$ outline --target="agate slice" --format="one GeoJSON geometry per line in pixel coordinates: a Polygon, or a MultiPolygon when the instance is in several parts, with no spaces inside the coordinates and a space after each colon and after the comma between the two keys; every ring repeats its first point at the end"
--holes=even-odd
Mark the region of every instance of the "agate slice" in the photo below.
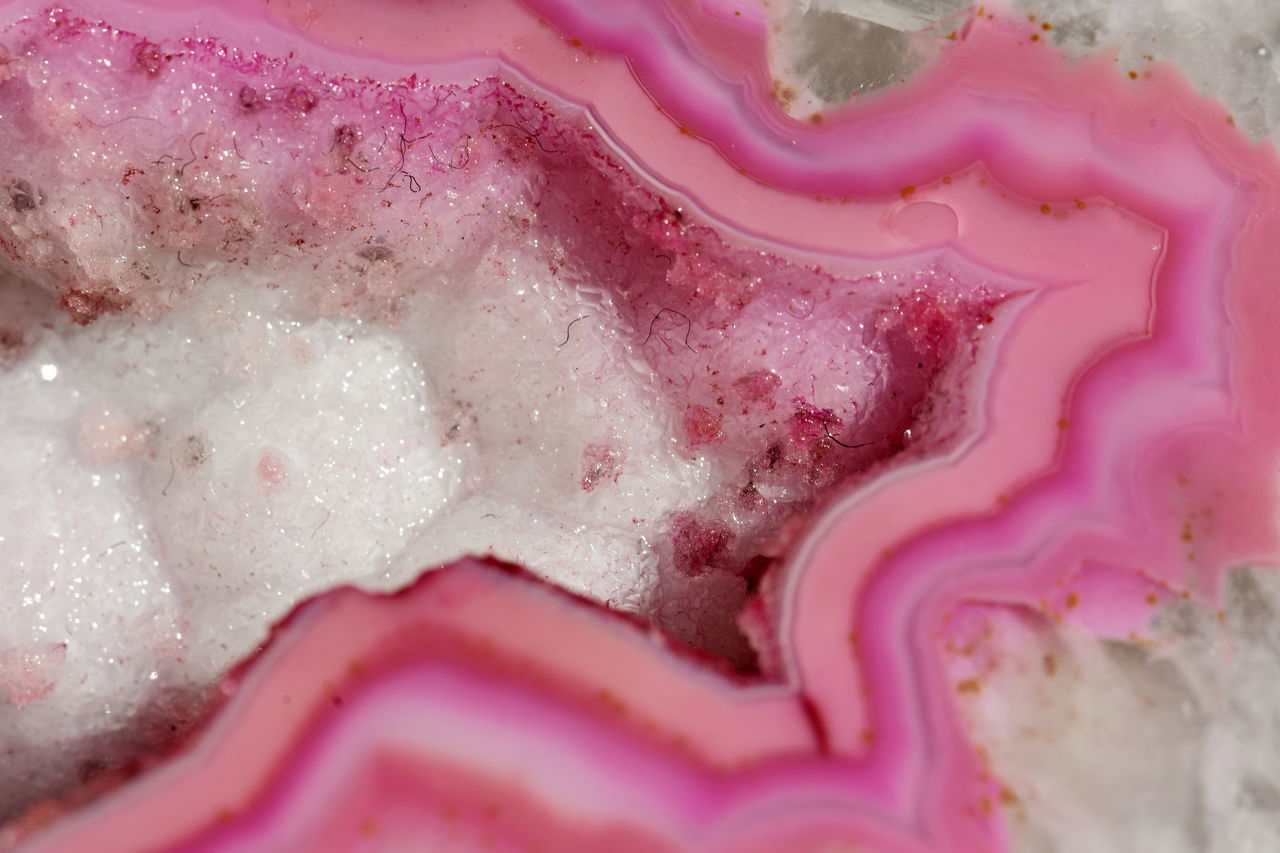
{"type": "Polygon", "coordinates": [[[1,6],[0,380],[6,500],[0,535],[6,590],[0,633],[1,845],[28,850],[1001,851],[1048,796],[990,737],[1003,712],[984,689],[1027,655],[1020,638],[1064,627],[1143,649],[1159,619],[1187,600],[1216,608],[1226,571],[1275,563],[1275,402],[1279,178],[1274,151],[1242,137],[1228,114],[1159,62],[1119,71],[1109,55],[1069,63],[1047,42],[1052,25],[988,5],[919,34],[921,65],[904,81],[797,119],[766,63],[767,9],[752,4],[543,0],[421,4],[83,3],[69,9],[1,6]]]}

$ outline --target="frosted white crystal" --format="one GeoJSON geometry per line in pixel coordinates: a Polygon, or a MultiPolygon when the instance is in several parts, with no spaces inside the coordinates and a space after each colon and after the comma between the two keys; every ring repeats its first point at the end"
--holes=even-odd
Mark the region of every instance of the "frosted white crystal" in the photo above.
{"type": "Polygon", "coordinates": [[[486,553],[528,566],[567,588],[635,612],[654,568],[649,542],[672,507],[704,497],[710,480],[706,464],[677,455],[663,403],[649,379],[628,362],[607,305],[595,298],[591,323],[576,323],[572,340],[561,346],[564,325],[582,310],[568,291],[540,280],[534,259],[508,254],[495,262],[407,298],[398,324],[298,318],[290,300],[310,283],[249,273],[214,273],[191,300],[154,322],[111,314],[82,329],[51,309],[49,294],[9,280],[3,292],[9,316],[38,314],[49,326],[20,361],[0,371],[6,428],[0,432],[0,479],[11,485],[0,498],[0,553],[10,594],[0,599],[0,726],[7,755],[0,809],[72,779],[87,756],[111,762],[127,755],[135,741],[116,732],[171,693],[195,696],[263,639],[270,625],[304,596],[351,581],[373,589],[400,586],[423,569],[471,553],[486,553]],[[628,459],[616,480],[588,493],[580,484],[580,457],[588,441],[612,441],[628,459]],[[109,735],[111,745],[86,748],[86,741],[109,735]]]}
{"type": "Polygon", "coordinates": [[[984,675],[980,692],[965,694],[962,704],[972,729],[1001,780],[1018,799],[1006,807],[1016,852],[1051,853],[1086,850],[1102,853],[1247,853],[1280,849],[1280,730],[1275,723],[1280,700],[1280,577],[1273,572],[1239,570],[1228,577],[1223,620],[1206,608],[1185,601],[1165,606],[1154,642],[1142,645],[1125,640],[1102,640],[1070,627],[1052,629],[1014,614],[993,618],[993,647],[1001,650],[998,668],[984,675]]]}

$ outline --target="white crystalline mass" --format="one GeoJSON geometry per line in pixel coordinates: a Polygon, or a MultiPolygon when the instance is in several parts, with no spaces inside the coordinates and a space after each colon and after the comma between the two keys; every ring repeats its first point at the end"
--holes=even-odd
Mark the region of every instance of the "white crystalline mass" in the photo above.
{"type": "Polygon", "coordinates": [[[578,323],[568,344],[556,340],[577,307],[539,284],[524,257],[508,256],[445,289],[424,288],[402,308],[402,326],[291,317],[288,282],[215,272],[193,299],[157,322],[116,315],[79,329],[49,307],[47,294],[7,281],[0,313],[41,312],[51,328],[18,363],[0,371],[6,426],[0,434],[0,552],[7,592],[0,603],[0,743],[5,763],[0,811],[74,780],[86,753],[106,762],[126,757],[137,742],[118,730],[173,714],[260,643],[270,625],[303,597],[346,582],[383,590],[401,586],[427,567],[473,552],[527,564],[565,588],[635,611],[652,567],[648,542],[669,507],[704,495],[708,475],[700,463],[678,457],[668,442],[647,377],[627,367],[614,333],[602,323],[578,323]],[[615,484],[588,494],[581,488],[579,466],[584,440],[620,442],[629,461],[615,484]],[[632,424],[625,437],[610,434],[605,423],[632,424]]]}

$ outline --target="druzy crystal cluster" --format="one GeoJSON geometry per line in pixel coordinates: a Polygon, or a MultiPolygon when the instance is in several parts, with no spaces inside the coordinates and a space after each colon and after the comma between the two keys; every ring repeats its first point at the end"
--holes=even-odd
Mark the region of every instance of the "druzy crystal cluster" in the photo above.
{"type": "Polygon", "coordinates": [[[903,5],[850,29],[894,55],[860,85],[837,85],[812,50],[770,65],[767,37],[787,21],[762,5],[535,0],[424,4],[86,3],[73,8],[5,6],[0,37],[0,585],[0,844],[35,850],[495,850],[912,851],[1265,849],[1279,756],[1268,740],[1247,760],[1235,744],[1267,705],[1243,689],[1213,708],[1211,672],[1266,671],[1276,548],[1277,349],[1280,171],[1275,155],[1155,55],[1063,58],[1052,18],[990,5],[966,10],[903,5]],[[1202,758],[1228,783],[1197,788],[1202,758]]]}

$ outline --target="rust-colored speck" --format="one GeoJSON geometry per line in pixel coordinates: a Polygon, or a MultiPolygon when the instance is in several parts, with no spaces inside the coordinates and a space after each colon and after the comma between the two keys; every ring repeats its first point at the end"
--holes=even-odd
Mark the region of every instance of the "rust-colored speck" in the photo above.
{"type": "Polygon", "coordinates": [[[1134,80],[1138,79],[1138,72],[1130,70],[1128,73],[1129,78],[1134,80]]]}
{"type": "Polygon", "coordinates": [[[1066,606],[1068,610],[1075,609],[1079,603],[1079,595],[1073,591],[1066,597],[1066,606]]]}
{"type": "Polygon", "coordinates": [[[1079,199],[1074,199],[1076,206],[1080,209],[1086,209],[1086,204],[1083,200],[1079,199]]]}
{"type": "Polygon", "coordinates": [[[796,93],[794,89],[783,84],[782,81],[775,79],[773,82],[773,96],[776,102],[784,108],[789,106],[796,98],[796,93]]]}
{"type": "Polygon", "coordinates": [[[1041,212],[1044,214],[1049,214],[1053,208],[1047,203],[1043,203],[1040,207],[1041,212]]]}
{"type": "Polygon", "coordinates": [[[1065,418],[1061,418],[1057,421],[1057,425],[1060,430],[1064,430],[1068,428],[1069,424],[1068,418],[1063,417],[1065,418]]]}
{"type": "Polygon", "coordinates": [[[612,712],[616,714],[624,714],[626,711],[626,704],[607,689],[600,689],[596,695],[597,699],[603,704],[612,712]]]}
{"type": "Polygon", "coordinates": [[[975,678],[969,678],[958,682],[956,686],[957,691],[961,693],[971,693],[976,694],[981,692],[981,683],[975,678]]]}
{"type": "Polygon", "coordinates": [[[1045,654],[1042,663],[1045,674],[1049,677],[1056,675],[1057,669],[1057,665],[1056,658],[1051,654],[1045,654]]]}
{"type": "Polygon", "coordinates": [[[899,193],[901,198],[906,199],[913,195],[916,191],[916,186],[904,186],[899,193]]]}

